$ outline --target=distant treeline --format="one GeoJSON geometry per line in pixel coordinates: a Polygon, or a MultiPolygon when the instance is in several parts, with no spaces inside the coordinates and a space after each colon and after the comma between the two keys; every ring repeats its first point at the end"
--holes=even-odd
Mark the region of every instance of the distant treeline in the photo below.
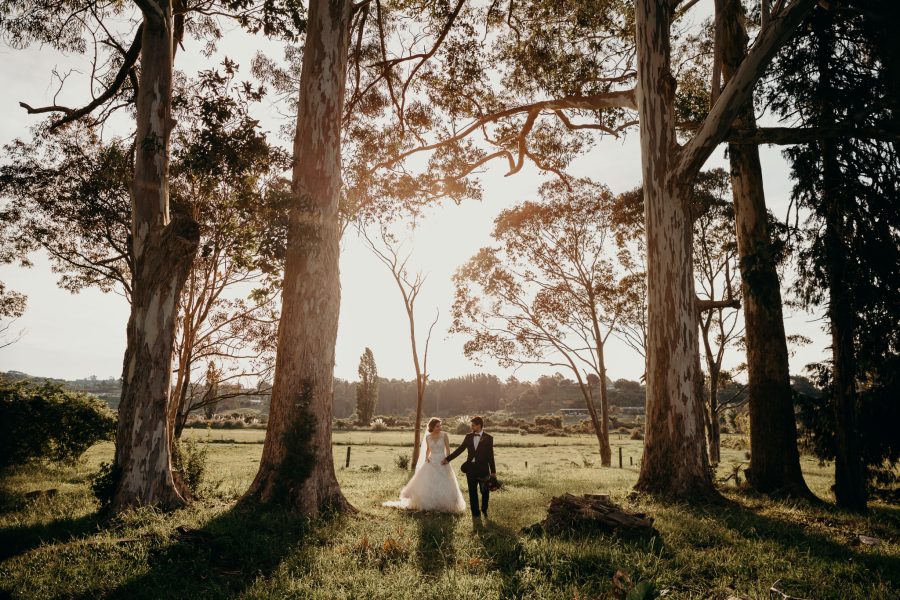
{"type": "MultiPolygon", "coordinates": [[[[426,415],[449,416],[501,410],[518,415],[532,415],[553,413],[562,408],[584,408],[584,401],[578,384],[559,373],[539,377],[535,382],[521,381],[514,377],[501,381],[497,376],[489,374],[474,374],[450,379],[429,381],[426,388],[424,410],[426,415]]],[[[378,393],[374,414],[404,416],[414,413],[416,397],[415,383],[411,381],[379,378],[378,393]]],[[[68,380],[34,377],[21,372],[9,371],[0,375],[10,381],[26,379],[46,380],[61,384],[67,389],[94,395],[105,401],[112,408],[117,408],[122,380],[90,378],[68,380]]],[[[610,407],[643,407],[645,402],[645,387],[639,382],[626,379],[607,380],[610,407]]],[[[354,415],[356,408],[356,382],[335,378],[333,417],[347,419],[354,415]]],[[[236,386],[234,396],[219,403],[216,412],[224,412],[244,408],[250,408],[264,414],[269,412],[269,396],[249,393],[242,395],[236,386]]],[[[746,399],[744,385],[729,381],[720,392],[720,401],[740,408],[746,399]]],[[[817,398],[821,393],[806,377],[792,377],[793,387],[798,393],[817,398]]],[[[595,399],[599,397],[598,385],[593,390],[595,399]]]]}
{"type": "MultiPolygon", "coordinates": [[[[533,414],[553,412],[561,408],[582,408],[585,404],[578,383],[558,373],[551,376],[542,376],[535,382],[520,381],[513,376],[502,382],[496,375],[476,374],[443,380],[429,381],[426,388],[424,411],[426,415],[454,415],[501,410],[517,414],[533,414]]],[[[379,378],[378,397],[375,414],[404,415],[414,411],[416,400],[415,381],[379,378]]],[[[611,406],[643,407],[645,400],[645,387],[638,382],[621,379],[607,383],[611,406]]],[[[349,418],[356,410],[356,383],[335,379],[333,415],[337,418],[349,418]]],[[[599,385],[593,391],[596,399],[599,395],[599,385]]]]}

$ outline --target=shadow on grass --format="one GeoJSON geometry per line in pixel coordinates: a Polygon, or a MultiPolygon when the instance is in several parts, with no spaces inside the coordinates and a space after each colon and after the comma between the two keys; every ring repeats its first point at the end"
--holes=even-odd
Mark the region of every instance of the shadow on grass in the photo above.
{"type": "Polygon", "coordinates": [[[489,520],[483,523],[477,517],[473,520],[475,534],[483,547],[486,555],[494,567],[502,575],[501,598],[521,598],[526,594],[519,576],[519,570],[524,566],[525,558],[525,550],[517,535],[514,531],[495,522],[489,520]]]}
{"type": "MultiPolygon", "coordinates": [[[[837,542],[826,535],[812,530],[806,520],[794,520],[789,518],[762,514],[737,502],[728,502],[724,504],[692,507],[685,506],[685,511],[696,516],[712,517],[742,537],[752,532],[752,537],[769,541],[786,550],[796,550],[817,560],[834,563],[854,562],[862,565],[868,570],[877,572],[894,586],[900,585],[900,558],[883,554],[874,548],[866,552],[856,552],[853,537],[845,544],[837,542]]],[[[808,507],[826,515],[831,512],[817,505],[808,507]]],[[[832,510],[834,518],[840,519],[849,515],[840,511],[832,510]]],[[[813,520],[823,521],[823,514],[813,520]]],[[[753,499],[753,495],[748,495],[747,499],[753,499]]]]}
{"type": "Polygon", "coordinates": [[[454,568],[456,553],[453,543],[454,531],[458,517],[449,514],[439,513],[413,513],[409,516],[419,524],[419,535],[417,552],[420,569],[426,575],[437,575],[448,568],[454,568]]]}
{"type": "MultiPolygon", "coordinates": [[[[51,544],[71,541],[96,530],[104,519],[93,513],[84,516],[64,518],[27,525],[19,525],[0,527],[0,562],[21,555],[45,543],[51,544]]],[[[42,492],[33,499],[29,499],[25,493],[11,492],[3,478],[4,473],[0,473],[0,513],[17,512],[39,510],[51,497],[55,503],[59,492],[52,490],[52,496],[42,492]]]]}
{"type": "Polygon", "coordinates": [[[23,554],[45,543],[53,544],[75,540],[89,533],[95,532],[104,519],[93,513],[79,518],[67,518],[33,525],[8,527],[0,528],[0,562],[23,554]]]}
{"type": "Polygon", "coordinates": [[[200,529],[192,530],[178,527],[171,543],[152,549],[148,560],[149,568],[144,574],[125,582],[107,596],[111,598],[154,598],[177,597],[228,598],[239,594],[251,586],[256,579],[270,576],[288,555],[296,566],[302,569],[310,561],[317,538],[308,519],[286,512],[268,509],[264,510],[249,505],[238,506],[210,520],[200,529]]]}

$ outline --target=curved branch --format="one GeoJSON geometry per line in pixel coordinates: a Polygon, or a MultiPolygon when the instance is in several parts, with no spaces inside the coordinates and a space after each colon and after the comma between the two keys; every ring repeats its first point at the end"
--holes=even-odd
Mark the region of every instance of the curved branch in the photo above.
{"type": "Polygon", "coordinates": [[[105,91],[84,107],[77,109],[73,109],[57,105],[53,105],[45,107],[34,108],[23,102],[18,103],[30,114],[36,114],[50,112],[61,112],[66,115],[49,126],[51,131],[66,124],[77,120],[87,115],[116,95],[120,90],[126,79],[132,76],[133,70],[139,56],[142,44],[143,22],[138,28],[132,44],[124,55],[122,64],[113,81],[105,91]]]}
{"type": "Polygon", "coordinates": [[[372,167],[373,171],[378,169],[392,166],[415,154],[433,150],[458,142],[485,125],[519,114],[545,111],[554,111],[566,109],[595,110],[600,110],[612,108],[627,108],[636,110],[635,89],[630,89],[587,96],[571,96],[550,100],[541,101],[530,104],[516,106],[487,115],[481,117],[458,133],[446,139],[430,144],[417,147],[402,153],[386,161],[378,163],[372,167]]]}

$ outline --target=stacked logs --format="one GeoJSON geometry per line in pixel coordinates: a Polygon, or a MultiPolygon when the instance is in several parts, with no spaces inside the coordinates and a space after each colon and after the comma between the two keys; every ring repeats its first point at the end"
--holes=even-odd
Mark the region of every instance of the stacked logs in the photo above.
{"type": "Polygon", "coordinates": [[[607,494],[587,494],[580,497],[567,493],[551,500],[547,517],[541,522],[525,528],[522,532],[533,535],[558,535],[576,533],[599,533],[616,534],[626,537],[648,538],[659,535],[653,525],[653,519],[642,513],[629,513],[609,500],[607,494]]]}

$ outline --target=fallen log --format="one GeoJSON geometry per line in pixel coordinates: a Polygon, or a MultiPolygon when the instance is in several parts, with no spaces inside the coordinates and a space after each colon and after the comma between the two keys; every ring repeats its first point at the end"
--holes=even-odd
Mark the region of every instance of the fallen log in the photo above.
{"type": "Polygon", "coordinates": [[[658,532],[653,526],[653,518],[641,513],[629,513],[614,503],[604,494],[591,494],[577,496],[568,493],[551,500],[547,516],[544,520],[523,529],[523,533],[534,535],[560,535],[570,533],[599,533],[616,534],[625,537],[650,537],[657,536],[658,532]]]}

